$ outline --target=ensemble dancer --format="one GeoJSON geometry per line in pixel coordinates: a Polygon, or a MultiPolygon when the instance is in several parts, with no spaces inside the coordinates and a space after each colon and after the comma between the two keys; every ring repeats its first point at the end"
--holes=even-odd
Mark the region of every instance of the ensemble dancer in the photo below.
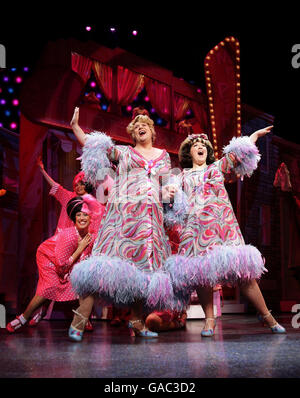
{"type": "MultiPolygon", "coordinates": [[[[46,171],[40,156],[38,156],[37,164],[43,176],[51,188],[49,192],[60,204],[61,208],[57,226],[54,236],[47,241],[47,245],[45,241],[48,251],[51,250],[52,238],[55,242],[55,235],[63,229],[73,226],[73,222],[68,216],[66,210],[66,206],[69,200],[74,197],[92,193],[94,189],[92,185],[86,182],[82,171],[75,175],[72,185],[73,187],[73,191],[69,191],[52,179],[50,175],[46,171]]],[[[33,316],[29,323],[30,326],[36,326],[45,315],[47,308],[49,305],[48,300],[46,305],[42,306],[38,312],[33,316]]],[[[104,193],[104,187],[109,190],[112,183],[108,175],[105,177],[106,182],[102,181],[101,185],[104,193]]],[[[101,215],[100,217],[94,217],[92,222],[96,223],[93,227],[94,230],[98,230],[101,219],[101,215]]],[[[97,194],[99,191],[101,195],[97,195],[98,201],[103,204],[105,203],[105,193],[104,196],[98,189],[97,194]]],[[[91,331],[93,330],[93,326],[90,320],[86,323],[86,330],[91,331]]]]}
{"type": "Polygon", "coordinates": [[[267,307],[264,299],[256,280],[266,271],[261,253],[253,246],[245,243],[231,205],[224,183],[225,176],[233,171],[242,177],[246,175],[250,176],[257,167],[260,155],[255,144],[256,140],[270,132],[273,125],[255,132],[250,136],[234,137],[224,149],[224,156],[219,160],[215,161],[213,148],[206,134],[197,134],[189,135],[182,143],[179,150],[179,161],[183,169],[178,182],[187,196],[187,204],[186,217],[182,226],[178,254],[170,257],[166,262],[166,266],[172,277],[174,291],[186,290],[188,286],[191,290],[196,289],[201,304],[205,313],[206,321],[201,336],[210,336],[214,334],[215,321],[213,311],[213,287],[218,284],[230,283],[232,285],[239,284],[242,292],[255,307],[260,315],[260,319],[266,323],[274,333],[284,333],[285,329],[278,324],[267,307]]]}
{"type": "Polygon", "coordinates": [[[17,317],[7,325],[7,330],[12,333],[19,329],[27,323],[33,313],[49,300],[58,301],[72,301],[78,298],[72,287],[69,279],[69,275],[74,264],[90,255],[93,243],[96,237],[96,232],[95,227],[99,224],[97,219],[103,215],[104,207],[90,193],[83,196],[77,196],[73,198],[68,202],[66,211],[73,225],[72,227],[65,228],[56,234],[56,239],[51,238],[41,244],[37,251],[37,262],[39,273],[39,278],[36,292],[34,296],[23,313],[17,317]]]}
{"type": "MultiPolygon", "coordinates": [[[[73,226],[73,221],[67,216],[66,207],[69,200],[74,197],[92,193],[93,191],[93,186],[85,182],[84,175],[82,171],[75,175],[72,185],[73,185],[73,191],[68,190],[54,180],[52,178],[45,169],[40,155],[37,160],[37,165],[46,181],[50,186],[49,195],[53,196],[60,204],[61,206],[60,214],[54,235],[43,243],[41,250],[47,252],[47,255],[50,256],[55,247],[57,237],[57,233],[61,231],[65,228],[69,228],[73,226]]],[[[33,316],[29,322],[29,326],[36,326],[45,315],[50,303],[48,300],[33,316]]],[[[86,326],[87,330],[93,331],[92,323],[89,321],[86,326]]],[[[93,221],[98,223],[100,219],[96,219],[93,221]]],[[[95,230],[99,225],[95,225],[95,230]]]]}
{"type": "Polygon", "coordinates": [[[146,115],[137,115],[128,126],[127,130],[134,142],[134,147],[114,145],[110,137],[103,133],[95,132],[86,135],[78,124],[79,116],[79,108],[75,108],[71,126],[79,142],[83,146],[82,167],[88,182],[95,185],[101,176],[101,170],[111,167],[111,161],[118,163],[114,184],[107,201],[105,216],[102,221],[98,236],[93,247],[92,256],[74,267],[71,274],[71,282],[76,292],[83,298],[70,327],[69,337],[77,341],[82,340],[84,324],[90,313],[95,294],[116,306],[131,307],[131,316],[128,325],[132,334],[147,337],[156,337],[158,333],[153,333],[146,328],[143,320],[146,309],[170,309],[183,304],[175,299],[169,275],[165,272],[164,262],[172,252],[163,225],[163,210],[161,194],[166,201],[172,198],[175,192],[174,187],[160,188],[160,177],[170,173],[170,158],[167,151],[153,147],[155,137],[154,122],[146,115]],[[77,329],[81,336],[72,333],[81,319],[81,327],[77,329]]]}
{"type": "Polygon", "coordinates": [[[66,209],[67,204],[70,199],[76,196],[81,196],[88,193],[89,194],[93,192],[93,186],[85,182],[84,173],[81,171],[74,177],[73,182],[73,192],[66,189],[61,185],[52,179],[50,175],[46,171],[43,163],[40,156],[37,158],[37,164],[43,176],[51,188],[48,194],[52,196],[61,204],[61,208],[57,226],[54,235],[62,230],[62,229],[71,227],[73,224],[67,214],[66,209]]]}

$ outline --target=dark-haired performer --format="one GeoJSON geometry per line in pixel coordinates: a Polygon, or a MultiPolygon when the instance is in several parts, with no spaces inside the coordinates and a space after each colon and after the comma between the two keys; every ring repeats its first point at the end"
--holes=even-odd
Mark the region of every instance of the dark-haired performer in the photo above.
{"type": "MultiPolygon", "coordinates": [[[[51,188],[49,194],[55,198],[61,204],[61,209],[56,229],[53,236],[43,243],[43,250],[47,251],[47,255],[50,256],[53,249],[54,251],[55,244],[57,237],[56,235],[65,228],[69,228],[73,226],[71,219],[67,216],[66,208],[68,201],[75,196],[80,196],[86,194],[90,194],[93,190],[92,186],[84,181],[84,173],[80,172],[73,178],[73,191],[69,191],[53,180],[51,176],[46,171],[40,155],[37,160],[37,164],[43,176],[51,188]]],[[[33,316],[29,323],[30,326],[36,326],[46,314],[50,302],[48,300],[33,316]]],[[[90,322],[86,325],[88,330],[92,330],[92,325],[90,322]]]]}
{"type": "Polygon", "coordinates": [[[278,324],[268,309],[256,280],[266,271],[261,253],[253,246],[245,243],[231,205],[224,183],[225,175],[233,171],[240,176],[251,175],[256,168],[261,156],[255,144],[258,138],[263,137],[271,131],[272,125],[263,129],[255,131],[251,136],[234,137],[224,149],[224,155],[219,161],[214,159],[213,147],[206,134],[189,135],[182,143],[179,150],[179,162],[184,169],[181,175],[180,184],[184,189],[188,199],[188,209],[180,237],[180,243],[177,255],[168,260],[167,270],[172,274],[172,278],[177,284],[176,289],[186,289],[190,287],[197,290],[198,296],[206,316],[206,323],[201,336],[212,336],[214,332],[215,322],[213,314],[213,288],[216,284],[223,283],[239,284],[242,292],[256,308],[261,318],[271,329],[273,333],[285,333],[285,329],[278,324]]]}
{"type": "Polygon", "coordinates": [[[63,229],[55,235],[41,244],[38,249],[36,255],[39,274],[39,279],[36,292],[23,314],[19,315],[11,322],[7,326],[7,330],[12,333],[27,323],[33,313],[44,304],[47,300],[62,301],[72,301],[77,299],[78,297],[75,293],[69,280],[69,274],[75,263],[84,259],[90,255],[99,225],[99,221],[102,217],[105,207],[98,202],[90,193],[83,196],[77,196],[71,199],[67,204],[67,213],[72,223],[72,227],[63,229]]]}

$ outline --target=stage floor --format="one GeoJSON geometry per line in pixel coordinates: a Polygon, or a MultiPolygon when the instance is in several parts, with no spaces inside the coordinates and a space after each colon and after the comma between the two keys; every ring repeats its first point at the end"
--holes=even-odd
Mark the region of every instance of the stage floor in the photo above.
{"type": "Polygon", "coordinates": [[[117,327],[110,326],[108,321],[93,321],[95,332],[86,332],[82,343],[75,343],[68,340],[67,333],[69,321],[56,320],[50,321],[43,320],[37,328],[26,327],[11,336],[5,329],[0,329],[0,378],[7,378],[208,378],[300,378],[300,329],[293,328],[291,324],[292,314],[282,314],[276,318],[287,330],[287,335],[275,335],[266,327],[261,326],[254,315],[224,315],[217,320],[216,332],[214,338],[204,338],[199,335],[204,324],[204,320],[188,320],[186,330],[172,331],[160,333],[158,338],[144,339],[139,337],[131,338],[125,326],[117,327]]]}

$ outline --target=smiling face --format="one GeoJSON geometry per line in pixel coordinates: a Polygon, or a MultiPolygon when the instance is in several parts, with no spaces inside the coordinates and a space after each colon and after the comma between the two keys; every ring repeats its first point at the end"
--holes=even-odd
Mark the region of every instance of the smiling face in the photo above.
{"type": "Polygon", "coordinates": [[[146,115],[138,114],[134,119],[127,127],[126,129],[128,134],[130,134],[135,144],[142,144],[142,145],[155,142],[156,134],[154,127],[154,123],[152,119],[151,119],[146,115]]]}
{"type": "Polygon", "coordinates": [[[77,196],[81,196],[87,193],[85,189],[85,184],[81,181],[80,181],[76,183],[75,186],[74,190],[77,196]]]}
{"type": "Polygon", "coordinates": [[[193,165],[197,165],[200,166],[204,164],[206,164],[207,154],[207,148],[205,144],[199,141],[197,141],[191,146],[190,153],[192,158],[193,164],[193,165]]]}
{"type": "Polygon", "coordinates": [[[77,212],[76,215],[75,221],[75,225],[78,231],[82,231],[83,230],[88,229],[88,228],[90,224],[90,215],[84,212],[77,212]]]}
{"type": "Polygon", "coordinates": [[[148,124],[144,122],[138,122],[134,124],[133,137],[137,144],[138,143],[143,143],[152,142],[152,132],[150,127],[149,124],[148,124]]]}

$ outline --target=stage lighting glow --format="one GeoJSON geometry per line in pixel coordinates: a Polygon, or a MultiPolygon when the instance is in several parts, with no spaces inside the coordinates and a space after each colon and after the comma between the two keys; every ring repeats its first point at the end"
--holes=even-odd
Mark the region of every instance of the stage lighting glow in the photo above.
{"type": "Polygon", "coordinates": [[[0,102],[1,105],[5,105],[6,104],[6,100],[5,99],[1,99],[0,102]]]}
{"type": "Polygon", "coordinates": [[[23,68],[24,72],[28,72],[29,70],[29,68],[27,67],[25,67],[23,68]]]}
{"type": "Polygon", "coordinates": [[[197,91],[199,93],[201,93],[202,92],[200,88],[198,88],[197,91]]]}
{"type": "Polygon", "coordinates": [[[188,109],[186,113],[186,115],[191,115],[191,111],[188,109]]]}
{"type": "Polygon", "coordinates": [[[132,33],[133,36],[137,36],[138,32],[135,30],[133,30],[132,33]]]}
{"type": "Polygon", "coordinates": [[[9,81],[9,77],[8,76],[4,76],[3,79],[4,82],[8,82],[9,81]]]}
{"type": "Polygon", "coordinates": [[[11,72],[12,70],[13,72],[16,71],[16,68],[11,68],[11,72]]]}
{"type": "Polygon", "coordinates": [[[155,113],[155,109],[153,108],[151,108],[150,112],[153,113],[155,113]]]}
{"type": "Polygon", "coordinates": [[[111,27],[110,30],[111,32],[115,32],[117,30],[113,27],[111,27]]]}
{"type": "Polygon", "coordinates": [[[9,117],[11,114],[12,113],[8,110],[5,111],[5,116],[9,117]]]}
{"type": "Polygon", "coordinates": [[[96,85],[97,84],[93,81],[91,81],[90,84],[91,87],[95,87],[96,85]]]}
{"type": "Polygon", "coordinates": [[[160,118],[157,119],[157,123],[158,125],[162,124],[162,119],[160,118]]]}
{"type": "Polygon", "coordinates": [[[103,110],[107,110],[107,105],[103,104],[102,107],[103,110]]]}
{"type": "Polygon", "coordinates": [[[17,83],[21,83],[22,81],[22,79],[19,75],[18,78],[17,76],[15,80],[16,82],[17,83]]]}
{"type": "Polygon", "coordinates": [[[129,112],[132,110],[132,106],[130,105],[128,105],[126,109],[127,109],[128,113],[129,112]]]}
{"type": "Polygon", "coordinates": [[[13,121],[10,125],[11,130],[12,129],[16,129],[17,128],[17,124],[14,122],[13,121]]]}
{"type": "Polygon", "coordinates": [[[86,26],[86,31],[91,31],[91,26],[86,26]]]}
{"type": "Polygon", "coordinates": [[[19,104],[19,100],[18,99],[14,99],[12,102],[12,103],[14,106],[18,106],[19,104]]]}
{"type": "Polygon", "coordinates": [[[14,89],[12,88],[8,88],[8,92],[11,93],[15,92],[14,91],[14,89]]]}
{"type": "Polygon", "coordinates": [[[150,100],[148,96],[145,96],[144,99],[146,102],[150,102],[148,101],[150,100]]]}
{"type": "Polygon", "coordinates": [[[3,125],[0,121],[0,127],[3,127],[3,125]]]}
{"type": "Polygon", "coordinates": [[[101,99],[102,97],[101,93],[97,93],[96,96],[98,99],[101,99]]]}

